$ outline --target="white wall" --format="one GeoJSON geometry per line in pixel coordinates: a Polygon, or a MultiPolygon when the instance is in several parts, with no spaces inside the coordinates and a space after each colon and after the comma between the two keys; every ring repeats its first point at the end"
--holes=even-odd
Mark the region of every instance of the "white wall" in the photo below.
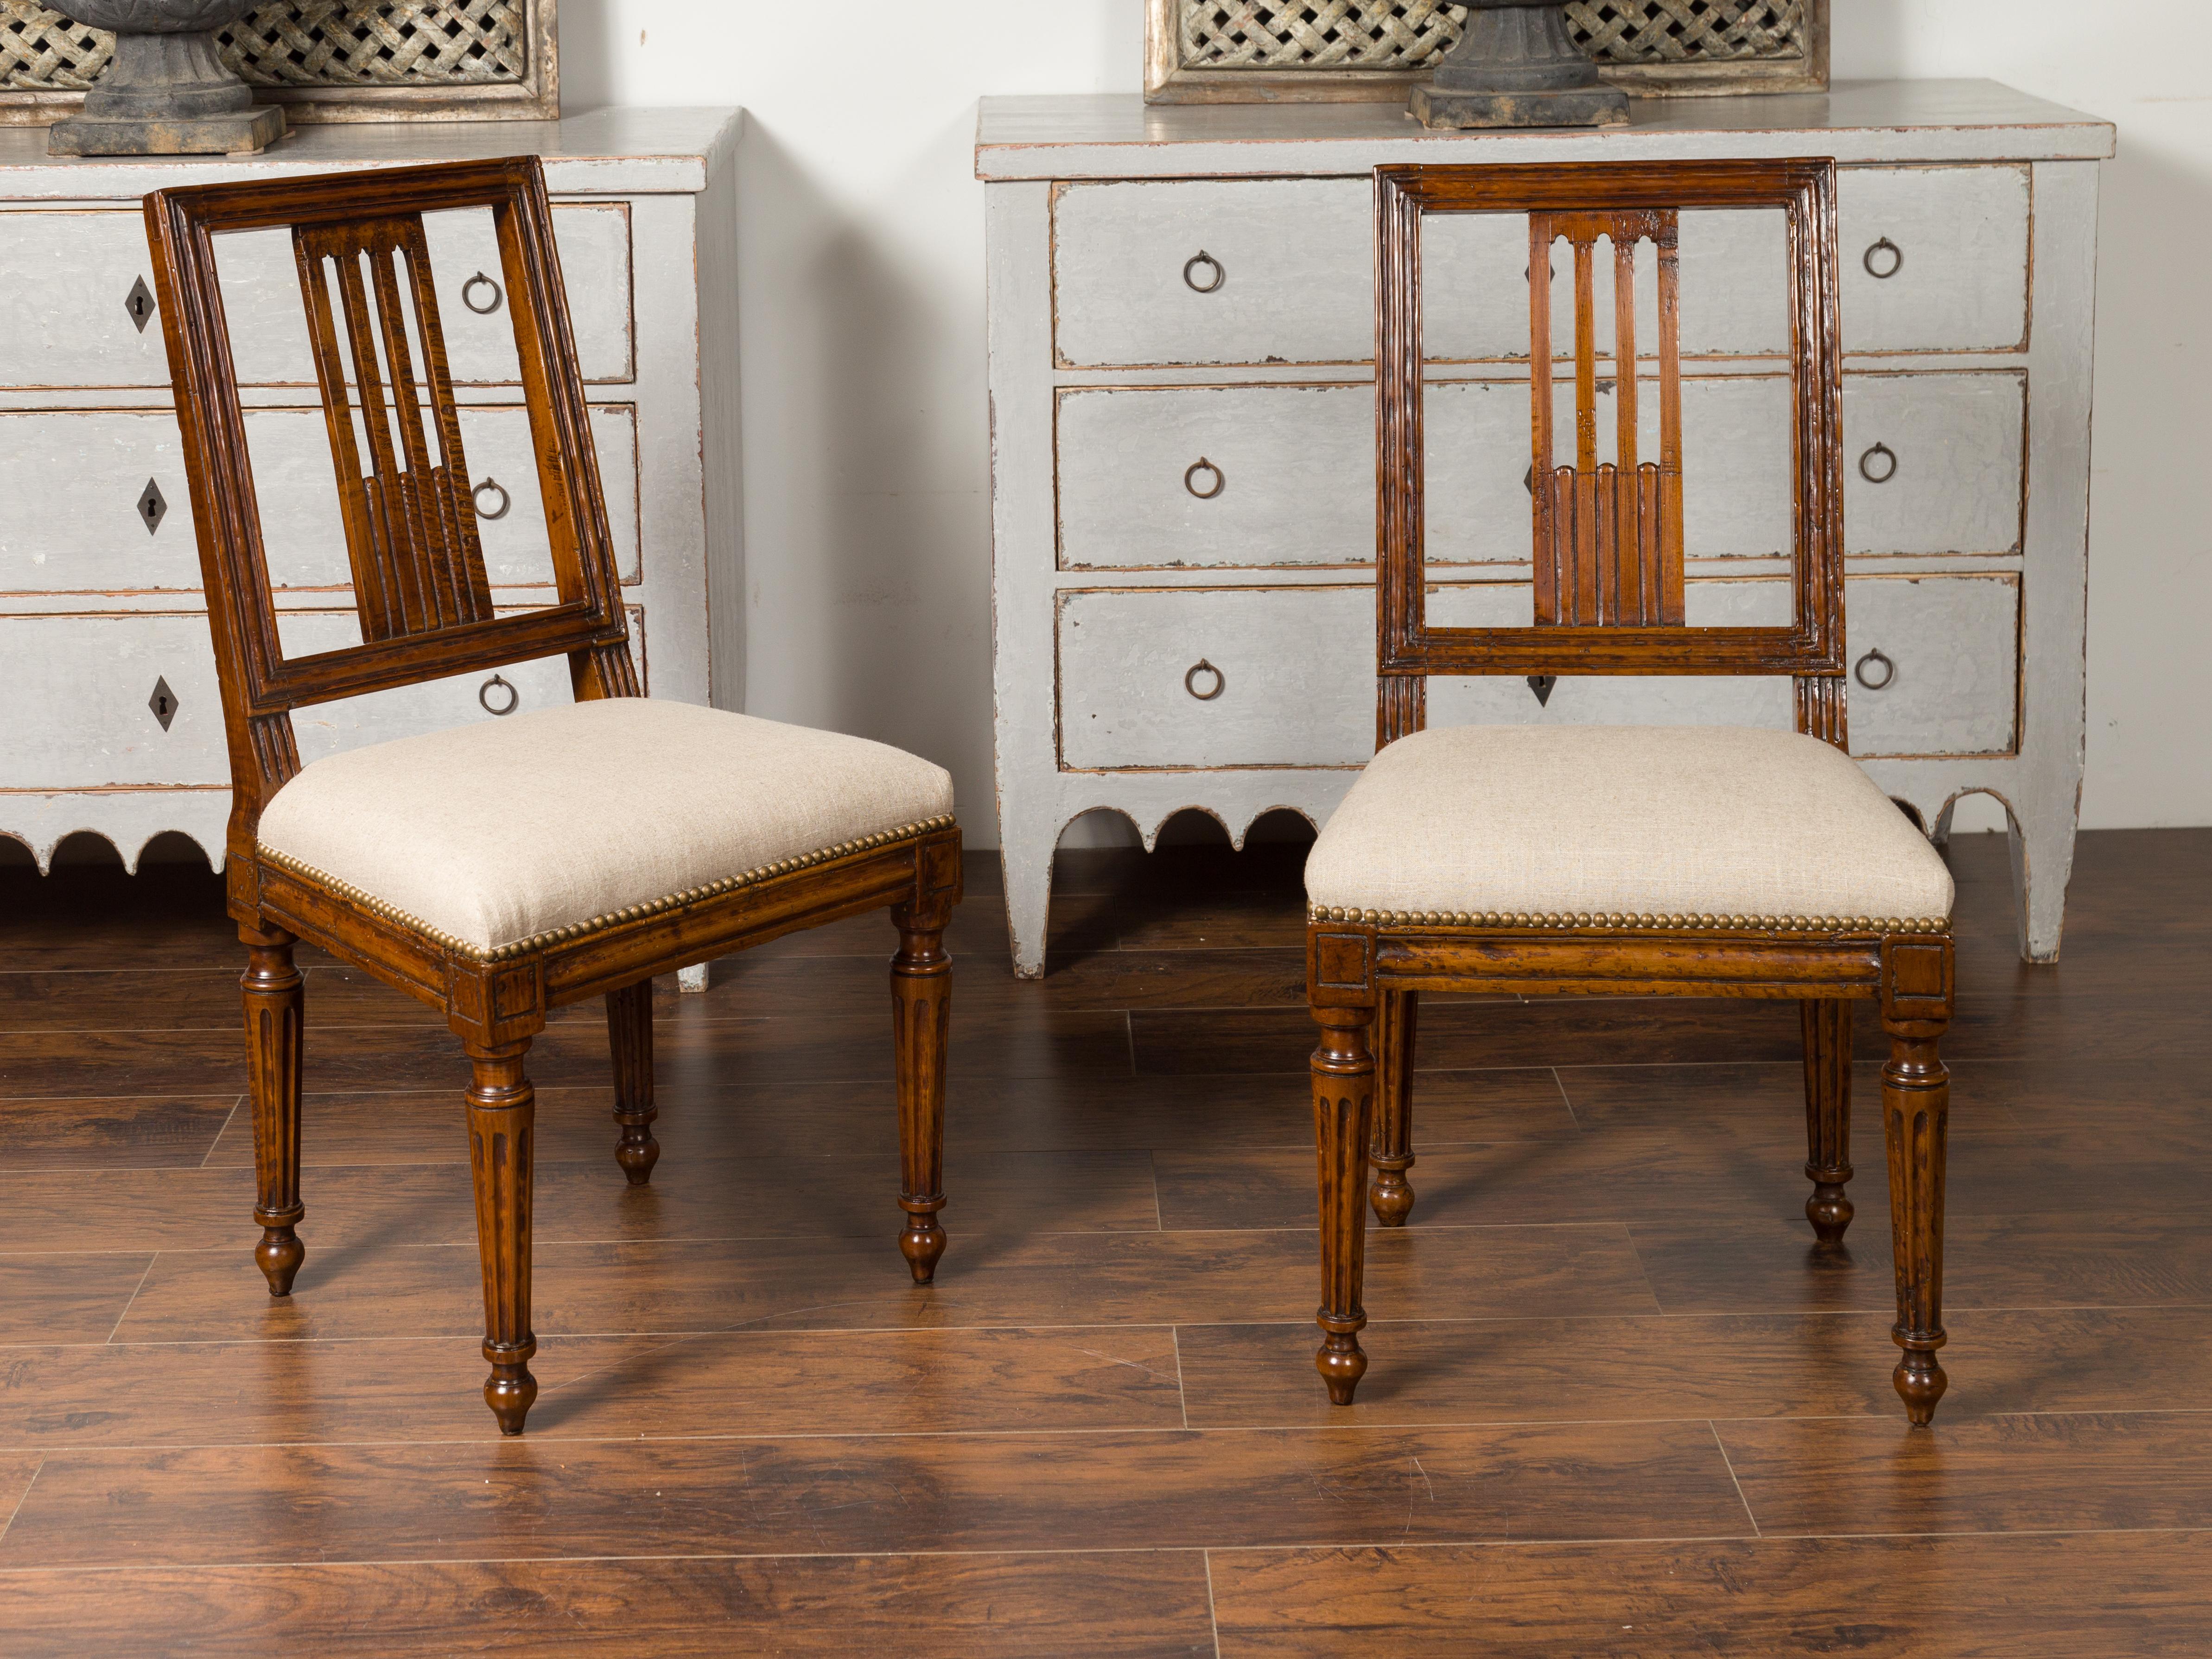
{"type": "MultiPolygon", "coordinates": [[[[751,112],[739,164],[751,712],[860,732],[926,753],[954,770],[972,845],[994,842],[981,199],[970,155],[975,99],[994,93],[1136,91],[1141,83],[1141,0],[963,0],[869,8],[773,0],[561,0],[566,103],[742,104],[751,112]],[[859,49],[815,22],[880,18],[881,44],[859,49]]],[[[2212,428],[2212,327],[2204,301],[2212,245],[2212,96],[2203,65],[2203,0],[2150,0],[2111,8],[2075,0],[1834,0],[1838,77],[1986,76],[2117,121],[2122,155],[2106,172],[2092,574],[2088,763],[2082,820],[2090,827],[2212,823],[2212,559],[2199,490],[2212,471],[2202,440],[2212,428]]]]}

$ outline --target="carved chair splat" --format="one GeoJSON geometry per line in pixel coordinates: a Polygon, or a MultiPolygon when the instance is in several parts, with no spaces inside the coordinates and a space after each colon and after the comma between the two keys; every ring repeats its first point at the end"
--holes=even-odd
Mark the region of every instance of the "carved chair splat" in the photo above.
{"type": "Polygon", "coordinates": [[[1850,1006],[1875,1001],[1892,1048],[1881,1085],[1899,1289],[1894,1382],[1913,1424],[1928,1424],[1944,1390],[1940,1280],[1948,1081],[1937,1050],[1954,1003],[1950,877],[1923,836],[1847,758],[1843,645],[1839,363],[1832,161],[1794,161],[1604,166],[1388,167],[1376,169],[1378,353],[1377,756],[1318,838],[1308,863],[1308,1000],[1322,1035],[1310,1064],[1320,1185],[1322,1338],[1316,1362],[1334,1402],[1348,1405],[1369,1361],[1360,1345],[1366,1217],[1402,1226],[1413,1207],[1412,1121],[1419,994],[1723,995],[1801,1002],[1813,1249],[1837,1249],[1849,1224],[1850,1006]],[[1778,627],[1693,628],[1686,625],[1679,240],[1684,209],[1779,210],[1789,220],[1792,402],[1792,621],[1778,627]],[[1533,624],[1455,629],[1427,623],[1424,534],[1420,230],[1426,213],[1525,213],[1529,227],[1533,624]],[[1713,728],[1425,727],[1427,676],[1432,674],[1766,673],[1794,678],[1796,735],[1713,728]],[[1635,250],[1648,242],[1656,252],[1660,459],[1639,463],[1635,250]],[[1576,424],[1574,464],[1555,465],[1552,253],[1563,240],[1571,249],[1576,424]],[[1597,248],[1613,247],[1616,459],[1598,459],[1597,248]]]}
{"type": "Polygon", "coordinates": [[[249,958],[242,985],[258,1176],[256,1257],[273,1296],[289,1296],[302,1267],[300,1126],[304,994],[294,946],[303,939],[443,1011],[471,1071],[465,1102],[485,1300],[486,1399],[503,1434],[520,1433],[535,1394],[530,1283],[534,1101],[526,1057],[551,1008],[603,997],[613,1075],[617,1163],[630,1185],[646,1185],[653,1169],[653,976],[868,910],[889,910],[899,934],[890,974],[902,1162],[899,1245],[916,1283],[929,1284],[943,1249],[942,1131],[951,963],[942,937],[961,892],[960,839],[943,769],[880,744],[644,697],[635,665],[540,164],[526,158],[155,191],[144,202],[217,659],[233,784],[225,888],[249,958]],[[281,641],[216,253],[224,233],[289,230],[337,483],[362,643],[296,657],[281,641]],[[543,503],[556,599],[501,614],[480,543],[423,216],[458,209],[492,215],[543,503]],[[295,708],[554,655],[568,657],[574,705],[357,749],[302,767],[292,720],[295,708]]]}

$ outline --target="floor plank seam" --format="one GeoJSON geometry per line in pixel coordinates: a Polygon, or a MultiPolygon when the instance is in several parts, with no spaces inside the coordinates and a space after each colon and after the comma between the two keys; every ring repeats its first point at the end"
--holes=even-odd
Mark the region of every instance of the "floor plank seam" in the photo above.
{"type": "Polygon", "coordinates": [[[1180,1350],[1179,1327],[1170,1327],[1171,1346],[1176,1366],[1179,1412],[1181,1415],[1182,1428],[1187,1431],[1190,1428],[1188,1404],[1187,1382],[1180,1350]]]}
{"type": "Polygon", "coordinates": [[[1736,1473],[1734,1469],[1732,1462],[1715,1422],[1708,1419],[1707,1427],[1720,1454],[1737,1495],[1752,1525],[1754,1536],[1761,1535],[1761,1528],[1736,1473]]]}
{"type": "Polygon", "coordinates": [[[1211,1550],[1200,1552],[1204,1568],[1209,1627],[1212,1636],[1215,1659],[1221,1659],[1221,1639],[1212,1570],[1211,1550]]]}
{"type": "MultiPolygon", "coordinates": [[[[1565,1108],[1568,1113],[1571,1121],[1579,1132],[1583,1127],[1575,1112],[1571,1097],[1560,1074],[1560,1068],[1555,1066],[1547,1068],[1565,1108]]],[[[1418,1086],[1419,1072],[1417,1067],[1415,1079],[1418,1086]]]]}
{"type": "MultiPolygon", "coordinates": [[[[532,1443],[573,1447],[732,1446],[836,1442],[1017,1441],[1061,1437],[1323,1434],[1375,1437],[1489,1431],[1669,1428],[1713,1421],[1695,1417],[1560,1419],[1547,1418],[1460,1419],[1316,1425],[1306,1420],[1187,1425],[1133,1424],[1094,1427],[900,1429],[678,1433],[653,1432],[568,1434],[556,1428],[532,1434],[532,1443]]],[[[488,1435],[473,1437],[392,1437],[101,1443],[0,1443],[0,1452],[101,1458],[201,1452],[495,1449],[508,1443],[488,1435]]],[[[1958,1419],[1963,1423],[1986,1424],[2018,1419],[2112,1419],[2204,1417],[2209,1408],[2161,1408],[2144,1410],[2096,1409],[2072,1412],[2006,1412],[1958,1419]]],[[[1787,1414],[1721,1421],[1760,1425],[1838,1423],[1883,1426],[1892,1422],[1893,1413],[1871,1411],[1856,1416],[1802,1416],[1787,1414]]],[[[1746,1501],[1747,1516],[1760,1537],[1801,1535],[1764,1533],[1746,1501]]],[[[1115,1364],[1146,1370],[1134,1363],[1097,1355],[1115,1364]]],[[[2185,1527],[2142,1530],[2208,1530],[2185,1527]]],[[[2058,1530],[2116,1530],[2099,1528],[2058,1530]]]]}
{"type": "Polygon", "coordinates": [[[198,1167],[202,1169],[232,1167],[213,1165],[212,1161],[215,1152],[218,1150],[247,1096],[241,1094],[234,1099],[231,1109],[218,1129],[198,1167]]]}
{"type": "MultiPolygon", "coordinates": [[[[1686,1415],[1649,1418],[1547,1418],[1316,1424],[1309,1420],[1199,1425],[1127,1424],[1095,1427],[975,1428],[722,1431],[690,1433],[613,1432],[564,1434],[557,1427],[533,1433],[529,1443],[575,1447],[727,1446],[855,1443],[969,1441],[1008,1443],[1055,1438],[1224,1438],[1233,1436],[1322,1436],[1376,1440],[1478,1432],[1504,1435],[1530,1430],[1712,1428],[1715,1419],[1686,1415]]],[[[403,1451],[465,1448],[496,1449],[511,1444],[488,1433],[465,1437],[245,1441],[46,1443],[0,1448],[55,1455],[105,1458],[197,1452],[393,1449],[403,1451]]],[[[2203,1417],[2206,1410],[2157,1409],[2136,1412],[2097,1410],[2071,1413],[2002,1413],[1963,1420],[1983,1425],[2022,1417],[2135,1418],[2203,1417]]],[[[1718,1419],[1726,1423],[1755,1425],[1839,1423],[1884,1425],[1893,1421],[1892,1413],[1870,1412],[1858,1416],[1778,1417],[1718,1419]]],[[[1132,1362],[1097,1356],[1134,1369],[1148,1370],[1132,1362]]]]}
{"type": "Polygon", "coordinates": [[[159,1250],[150,1255],[145,1268],[111,1329],[106,1346],[114,1346],[116,1337],[137,1298],[150,1275],[153,1266],[159,1261],[159,1250]]]}
{"type": "MultiPolygon", "coordinates": [[[[270,1572],[328,1568],[367,1570],[413,1567],[519,1566],[759,1561],[1061,1559],[1202,1555],[1208,1546],[1162,1546],[1023,1547],[978,1549],[887,1549],[854,1551],[713,1551],[625,1554],[483,1556],[319,1557],[279,1560],[234,1559],[150,1565],[140,1564],[94,1564],[14,1567],[0,1566],[0,1580],[38,1577],[252,1571],[270,1572]]],[[[1376,1547],[1371,1545],[1320,1544],[1231,1546],[1239,1550],[1324,1550],[1376,1547]]],[[[1630,1540],[1625,1542],[1729,1541],[1724,1538],[1630,1540]]],[[[1565,1543],[1611,1540],[1557,1540],[1565,1543]]]]}
{"type": "Polygon", "coordinates": [[[30,1479],[4,1521],[0,1521],[0,1544],[3,1544],[5,1538],[15,1518],[21,1512],[43,1469],[46,1457],[43,1455],[33,1468],[30,1479]]]}

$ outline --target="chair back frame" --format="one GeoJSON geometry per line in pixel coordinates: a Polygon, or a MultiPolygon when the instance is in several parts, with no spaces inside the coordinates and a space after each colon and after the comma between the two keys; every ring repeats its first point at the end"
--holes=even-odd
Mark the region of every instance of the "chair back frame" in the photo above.
{"type": "Polygon", "coordinates": [[[301,767],[290,714],[298,707],[566,653],[577,698],[640,695],[541,164],[528,156],[326,176],[213,185],[152,192],[144,204],[215,645],[234,791],[228,852],[249,863],[262,806],[301,767]],[[217,258],[218,235],[289,228],[332,449],[363,644],[288,657],[281,641],[217,258]],[[477,536],[422,216],[465,208],[491,210],[550,540],[557,603],[495,617],[477,536]],[[357,431],[368,436],[366,474],[357,431]]]}
{"type": "Polygon", "coordinates": [[[1378,421],[1377,620],[1378,747],[1423,727],[1429,674],[1785,674],[1796,677],[1798,729],[1840,744],[1845,740],[1839,319],[1834,162],[1824,159],[1634,164],[1388,166],[1376,168],[1378,421]],[[1786,213],[1792,394],[1793,619],[1789,627],[1687,628],[1682,619],[1682,498],[1677,232],[1683,209],[1778,209],[1786,213]],[[1433,628],[1425,617],[1421,222],[1429,213],[1524,213],[1529,216],[1534,627],[1433,628]],[[1661,455],[1658,464],[1637,465],[1633,248],[1648,238],[1659,250],[1661,455]],[[1550,252],[1562,238],[1575,250],[1577,465],[1554,468],[1550,252]],[[1601,235],[1615,246],[1619,465],[1595,462],[1593,247],[1601,235]]]}

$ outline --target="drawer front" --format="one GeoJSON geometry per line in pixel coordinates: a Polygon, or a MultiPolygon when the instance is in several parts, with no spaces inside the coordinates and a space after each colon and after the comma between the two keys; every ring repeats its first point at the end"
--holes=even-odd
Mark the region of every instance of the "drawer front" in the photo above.
{"type": "MultiPolygon", "coordinates": [[[[127,304],[137,280],[152,291],[152,267],[141,215],[131,209],[0,211],[0,276],[11,295],[35,295],[36,304],[15,306],[0,338],[0,387],[167,386],[170,378],[160,319],[149,308],[143,331],[127,304]]],[[[218,243],[219,271],[240,380],[246,384],[314,384],[315,377],[289,233],[279,230],[226,235],[218,243]]],[[[589,381],[617,384],[634,379],[629,222],[623,204],[564,204],[553,215],[583,374],[589,381]]],[[[520,377],[506,297],[489,314],[478,315],[463,303],[461,288],[479,270],[498,280],[501,266],[489,210],[426,215],[425,224],[453,374],[465,383],[519,384],[520,377]]]]}
{"type": "MultiPolygon", "coordinates": [[[[89,616],[0,616],[0,707],[9,710],[13,737],[0,750],[0,788],[68,790],[118,786],[227,785],[229,778],[223,722],[207,617],[204,612],[89,616]],[[165,681],[176,703],[167,731],[149,705],[158,683],[165,681]]],[[[474,674],[297,710],[294,720],[303,762],[366,744],[492,717],[478,702],[487,674],[474,674]]],[[[280,631],[288,650],[296,653],[360,642],[352,612],[280,612],[280,631]]],[[[523,709],[571,702],[566,659],[556,657],[498,670],[515,689],[523,709]]],[[[642,611],[632,608],[632,649],[642,672],[646,660],[642,611]]],[[[502,706],[506,694],[495,689],[490,701],[502,706]]]]}
{"type": "Polygon", "coordinates": [[[1070,770],[1362,764],[1374,750],[1374,604],[1372,586],[1322,587],[1076,592],[1060,596],[1058,667],[1061,766],[1070,770]],[[1202,661],[1219,671],[1219,685],[1197,667],[1202,661]]]}
{"type": "MultiPolygon", "coordinates": [[[[1201,568],[1371,564],[1374,547],[1373,391],[1364,386],[1079,389],[1059,394],[1056,439],[1062,568],[1201,568]]],[[[1846,550],[1866,554],[2003,554],[2019,550],[2022,522],[2025,380],[2008,372],[1960,374],[1848,374],[1844,384],[1846,550]]],[[[1778,375],[1695,376],[1684,382],[1685,533],[1692,559],[1786,556],[1792,538],[1789,380],[1778,375]]],[[[1425,392],[1425,553],[1431,565],[1527,563],[1530,544],[1528,389],[1522,380],[1435,380],[1425,392]]],[[[1649,452],[1658,449],[1656,389],[1640,400],[1649,452]]],[[[1613,394],[1603,391],[1597,421],[1610,455],[1613,394]]],[[[1571,430],[1572,387],[1558,390],[1562,430],[1571,430]]]]}
{"type": "Polygon", "coordinates": [[[1301,180],[1143,182],[1066,185],[1057,191],[1054,224],[1055,349],[1065,365],[1365,362],[1373,356],[1371,195],[1364,179],[1301,180]],[[1185,269],[1202,253],[1218,263],[1213,265],[1185,269]]]}
{"type": "Polygon", "coordinates": [[[2011,754],[2017,750],[2021,582],[2014,574],[1856,577],[1847,584],[1847,648],[1855,667],[1848,694],[1849,726],[1854,755],[1881,757],[2011,754]],[[1880,690],[1867,684],[1884,680],[1884,665],[1867,659],[1875,651],[1889,659],[1893,675],[1880,690]]]}
{"type": "Polygon", "coordinates": [[[1849,374],[1844,380],[1845,546],[1853,554],[2008,554],[2020,551],[2023,534],[2027,383],[2020,373],[1849,374]]]}
{"type": "MultiPolygon", "coordinates": [[[[1374,704],[1372,588],[1337,586],[1073,592],[1061,595],[1059,623],[1059,705],[1061,766],[1071,770],[1362,765],[1372,755],[1374,704]]],[[[1874,757],[2011,753],[2016,724],[2018,582],[2009,576],[1854,577],[1846,584],[1847,635],[1868,680],[1882,681],[1884,656],[1894,674],[1881,691],[1856,682],[1848,694],[1853,754],[1874,757]]],[[[1565,676],[1541,705],[1520,676],[1434,677],[1429,683],[1430,723],[1434,724],[1730,724],[1789,730],[1793,720],[1791,686],[1784,677],[1565,676]]],[[[1790,586],[1780,579],[1721,579],[1687,583],[1686,611],[1692,626],[1772,626],[1788,621],[1790,586]]],[[[1534,607],[1527,583],[1450,584],[1431,590],[1429,616],[1445,626],[1528,626],[1534,607]]]]}
{"type": "MultiPolygon", "coordinates": [[[[201,581],[193,515],[175,416],[168,410],[0,412],[0,499],[34,501],[57,476],[70,478],[70,513],[16,514],[0,525],[0,592],[124,592],[198,588],[201,581]],[[140,507],[150,481],[162,504],[151,529],[140,507]]],[[[326,588],[349,586],[350,577],[327,429],[320,410],[256,409],[246,412],[246,427],[272,579],[280,588],[326,588]]],[[[465,451],[474,481],[492,480],[508,493],[503,515],[477,520],[488,573],[496,586],[550,585],[553,574],[526,413],[517,406],[469,406],[460,412],[465,451]]],[[[632,404],[600,404],[590,411],[613,539],[627,583],[641,577],[636,421],[632,404]]],[[[483,507],[498,512],[498,497],[487,490],[483,507]]]]}
{"type": "Polygon", "coordinates": [[[1375,395],[1371,386],[1090,389],[1065,391],[1058,397],[1056,431],[1060,562],[1063,568],[1208,567],[1372,564],[1376,531],[1374,473],[1375,395]]]}
{"type": "MultiPolygon", "coordinates": [[[[1080,183],[1060,187],[1054,220],[1055,351],[1065,367],[1361,362],[1373,358],[1371,192],[1364,179],[1080,183]]],[[[1844,168],[1838,180],[1841,307],[1845,349],[1863,353],[2022,349],[2027,326],[2029,183],[2024,167],[1844,168]]],[[[1776,356],[1788,353],[1786,228],[1779,212],[1698,210],[1681,216],[1682,349],[1690,356],[1776,356]]],[[[1524,360],[1528,353],[1527,222],[1522,215],[1433,216],[1423,227],[1424,346],[1433,361],[1524,360]]],[[[1571,261],[1555,258],[1554,324],[1565,331],[1571,261]]],[[[1656,261],[1644,258],[1639,271],[1640,311],[1656,316],[1656,261]]],[[[1599,295],[1601,338],[1609,338],[1609,292],[1599,295]]],[[[1571,353],[1571,336],[1562,331],[1554,349],[1571,353]]]]}
{"type": "Polygon", "coordinates": [[[1858,351],[2023,350],[2027,334],[2030,199],[2029,171],[2021,165],[1951,167],[1845,168],[1839,174],[1838,195],[1841,306],[1845,349],[1858,351]]]}
{"type": "MultiPolygon", "coordinates": [[[[1060,565],[1066,568],[1372,565],[1375,543],[1374,391],[1363,386],[1079,389],[1059,394],[1057,434],[1060,565]]],[[[1528,562],[1531,537],[1528,387],[1525,381],[1432,381],[1425,393],[1425,556],[1431,565],[1528,562]]],[[[1791,525],[1787,380],[1725,378],[1685,383],[1686,533],[1692,557],[1786,555],[1791,525]]],[[[1558,392],[1565,430],[1572,430],[1573,390],[1558,392]]],[[[1658,398],[1644,400],[1656,452],[1658,398]]],[[[1610,442],[1610,393],[1599,421],[1610,442]]]]}

